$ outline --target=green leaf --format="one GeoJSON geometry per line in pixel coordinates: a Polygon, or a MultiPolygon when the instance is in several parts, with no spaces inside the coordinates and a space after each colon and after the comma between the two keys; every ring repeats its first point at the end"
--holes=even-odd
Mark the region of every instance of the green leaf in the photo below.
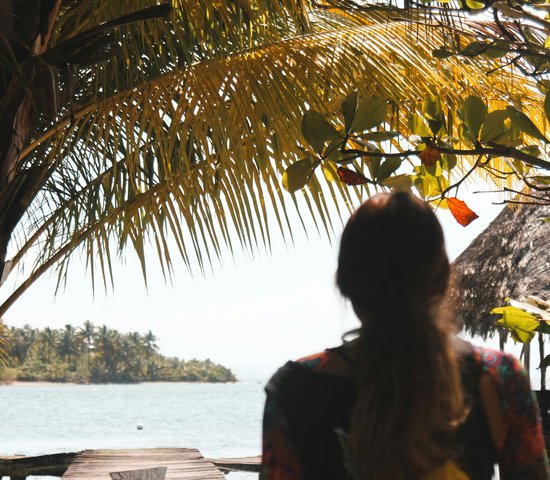
{"type": "Polygon", "coordinates": [[[544,218],[539,218],[540,221],[546,223],[550,223],[550,217],[542,217],[544,218]]]}
{"type": "Polygon", "coordinates": [[[507,129],[504,122],[508,117],[508,112],[505,110],[496,110],[489,113],[486,118],[481,128],[480,139],[481,143],[487,143],[495,140],[507,132],[507,129]]]}
{"type": "Polygon", "coordinates": [[[287,168],[283,174],[282,181],[283,187],[288,191],[292,193],[300,189],[306,185],[312,176],[319,162],[310,158],[305,158],[307,159],[300,160],[294,163],[287,168]]]}
{"type": "Polygon", "coordinates": [[[345,124],[345,131],[349,134],[356,112],[357,108],[358,96],[358,92],[354,91],[347,96],[342,103],[341,110],[344,118],[345,124]]]}
{"type": "Polygon", "coordinates": [[[426,98],[423,103],[422,109],[422,113],[424,117],[427,121],[434,136],[437,135],[443,125],[444,117],[441,105],[441,99],[437,96],[433,95],[426,98]]]}
{"type": "Polygon", "coordinates": [[[465,100],[462,110],[462,119],[472,139],[476,140],[478,137],[480,129],[486,118],[487,114],[487,107],[483,101],[477,97],[471,96],[465,100]]]}
{"type": "Polygon", "coordinates": [[[373,179],[377,178],[380,166],[382,159],[378,157],[371,157],[366,159],[366,163],[371,177],[373,179]]]}
{"type": "Polygon", "coordinates": [[[321,154],[326,141],[335,138],[338,134],[335,128],[318,112],[314,110],[308,110],[304,115],[301,125],[302,133],[315,152],[321,154]]]}
{"type": "Polygon", "coordinates": [[[446,190],[449,186],[449,180],[442,176],[434,176],[428,173],[418,177],[422,180],[421,185],[416,185],[424,199],[429,199],[441,196],[442,192],[446,190]]]}
{"type": "Polygon", "coordinates": [[[537,175],[529,178],[530,180],[546,185],[550,185],[550,176],[541,175],[537,175]]]}
{"type": "Polygon", "coordinates": [[[368,141],[381,142],[390,140],[400,135],[400,133],[395,131],[379,131],[375,132],[371,132],[361,135],[361,139],[368,141]]]}
{"type": "Polygon", "coordinates": [[[376,179],[379,181],[382,181],[386,179],[396,171],[400,166],[402,162],[402,158],[388,158],[380,165],[376,179]]]}
{"type": "Polygon", "coordinates": [[[523,310],[512,306],[493,308],[490,312],[492,314],[501,315],[501,318],[496,321],[497,324],[509,330],[514,340],[523,343],[529,343],[535,335],[540,323],[534,316],[523,310]]]}
{"type": "Polygon", "coordinates": [[[487,49],[489,45],[487,43],[475,41],[466,46],[461,52],[462,55],[469,57],[474,57],[483,54],[487,49]]]}
{"type": "Polygon", "coordinates": [[[424,117],[429,120],[436,120],[441,119],[443,112],[442,113],[441,101],[439,97],[435,95],[431,95],[424,100],[422,107],[422,113],[424,117]]]}
{"type": "Polygon", "coordinates": [[[384,186],[391,188],[394,191],[410,191],[413,185],[413,176],[406,174],[399,174],[401,175],[391,176],[380,182],[384,186]]]}
{"type": "Polygon", "coordinates": [[[332,140],[327,147],[323,154],[323,158],[328,158],[336,162],[342,160],[343,156],[342,151],[341,153],[342,146],[345,140],[342,136],[338,136],[332,140]]]}
{"type": "Polygon", "coordinates": [[[485,8],[485,3],[474,0],[466,0],[466,4],[470,9],[475,10],[479,10],[485,8]]]}
{"type": "Polygon", "coordinates": [[[546,355],[548,356],[544,357],[537,368],[538,369],[544,369],[549,367],[550,365],[550,355],[546,355]]]}
{"type": "Polygon", "coordinates": [[[457,156],[454,154],[447,153],[443,153],[442,155],[441,164],[442,168],[446,171],[449,172],[456,166],[457,162],[457,156]]]}
{"type": "Polygon", "coordinates": [[[486,56],[493,59],[500,58],[507,54],[510,50],[510,43],[502,40],[497,40],[494,44],[489,46],[485,52],[486,56]]]}
{"type": "Polygon", "coordinates": [[[338,165],[331,161],[324,161],[322,164],[322,171],[327,181],[332,182],[339,181],[339,178],[337,172],[338,165]]]}
{"type": "Polygon", "coordinates": [[[413,134],[417,135],[423,138],[431,137],[431,133],[423,118],[419,114],[414,114],[409,117],[408,122],[408,126],[410,130],[413,134]]]}
{"type": "Polygon", "coordinates": [[[433,57],[441,59],[445,59],[455,54],[454,53],[454,52],[450,50],[445,47],[440,47],[440,48],[433,50],[432,53],[433,57]]]}
{"type": "Polygon", "coordinates": [[[386,120],[387,114],[387,101],[381,97],[373,96],[358,103],[351,129],[352,132],[363,132],[381,124],[386,120]]]}
{"type": "Polygon", "coordinates": [[[437,161],[431,165],[423,165],[424,171],[428,173],[430,175],[434,177],[440,177],[443,173],[443,169],[441,164],[440,161],[437,161]]]}
{"type": "Polygon", "coordinates": [[[526,114],[520,111],[513,107],[509,106],[505,108],[508,113],[513,126],[530,136],[547,142],[547,140],[537,127],[529,118],[526,114]]]}
{"type": "Polygon", "coordinates": [[[534,157],[538,157],[540,154],[540,150],[539,146],[535,145],[527,145],[520,147],[519,150],[529,155],[534,157]]]}

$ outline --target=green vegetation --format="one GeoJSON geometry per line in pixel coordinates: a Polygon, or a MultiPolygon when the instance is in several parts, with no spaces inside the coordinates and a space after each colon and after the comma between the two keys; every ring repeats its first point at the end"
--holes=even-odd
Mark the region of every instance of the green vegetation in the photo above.
{"type": "MultiPolygon", "coordinates": [[[[478,217],[457,195],[460,188],[470,175],[477,174],[503,183],[506,191],[527,197],[530,203],[550,204],[550,176],[541,173],[550,171],[550,162],[544,158],[546,137],[519,105],[513,106],[501,101],[488,102],[476,96],[469,96],[458,104],[446,102],[444,95],[430,95],[419,102],[418,109],[409,112],[405,123],[391,107],[394,102],[389,98],[374,96],[363,98],[355,91],[333,104],[324,115],[311,108],[303,117],[302,126],[304,157],[287,168],[283,176],[283,185],[290,193],[300,190],[315,178],[315,170],[321,171],[327,181],[356,187],[362,185],[368,188],[389,188],[395,190],[415,190],[418,195],[440,208],[448,208],[459,223],[466,226],[478,217]],[[530,186],[530,193],[513,190],[513,185],[530,186]]],[[[550,113],[550,93],[545,99],[550,113]]],[[[541,116],[531,115],[537,122],[542,123],[541,116]]]]}
{"type": "Polygon", "coordinates": [[[530,295],[523,301],[519,301],[507,298],[508,305],[492,309],[491,313],[500,316],[496,324],[507,329],[511,334],[514,341],[523,344],[522,352],[520,357],[528,370],[530,367],[530,348],[531,342],[538,332],[539,359],[540,362],[537,368],[541,370],[541,390],[546,390],[546,372],[550,365],[550,355],[545,354],[545,338],[550,332],[550,301],[530,295]]]}
{"type": "Polygon", "coordinates": [[[6,327],[6,349],[9,359],[9,366],[6,376],[6,380],[68,382],[85,383],[132,383],[146,381],[229,382],[237,381],[235,375],[227,368],[208,360],[203,361],[195,360],[186,361],[171,357],[165,357],[159,354],[155,335],[150,331],[143,335],[136,332],[121,333],[104,325],[97,327],[87,320],[81,328],[67,325],[62,329],[55,330],[48,327],[39,330],[26,325],[22,328],[6,327]]]}

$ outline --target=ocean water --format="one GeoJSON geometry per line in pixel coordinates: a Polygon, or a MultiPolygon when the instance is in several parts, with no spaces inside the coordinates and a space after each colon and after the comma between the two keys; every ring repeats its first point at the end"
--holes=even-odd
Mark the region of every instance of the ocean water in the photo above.
{"type": "MultiPolygon", "coordinates": [[[[29,455],[73,451],[98,448],[108,449],[169,447],[196,448],[206,457],[240,457],[258,455],[261,450],[261,422],[264,399],[263,382],[251,381],[232,384],[203,384],[161,383],[130,385],[18,385],[0,386],[0,455],[21,454],[29,455]],[[138,424],[144,427],[138,431],[138,424]]],[[[257,478],[257,474],[243,473],[230,473],[227,480],[251,480],[257,478]]]]}

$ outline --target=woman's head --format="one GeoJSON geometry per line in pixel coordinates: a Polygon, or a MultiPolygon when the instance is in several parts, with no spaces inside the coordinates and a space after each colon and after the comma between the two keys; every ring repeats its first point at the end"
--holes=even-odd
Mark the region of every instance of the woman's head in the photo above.
{"type": "Polygon", "coordinates": [[[338,261],[337,284],[342,294],[350,300],[361,318],[361,312],[380,312],[396,306],[411,309],[440,303],[448,288],[450,271],[441,226],[431,209],[427,204],[411,194],[405,193],[376,195],[361,205],[349,220],[342,235],[338,261]]]}
{"type": "Polygon", "coordinates": [[[358,399],[354,409],[350,431],[350,449],[354,478],[361,480],[407,480],[420,479],[451,456],[449,436],[465,413],[457,359],[450,342],[450,334],[454,327],[440,307],[449,285],[449,263],[445,253],[442,229],[429,206],[409,193],[376,195],[367,201],[352,216],[343,231],[338,261],[337,284],[344,297],[349,298],[362,324],[359,346],[358,385],[358,399]]]}

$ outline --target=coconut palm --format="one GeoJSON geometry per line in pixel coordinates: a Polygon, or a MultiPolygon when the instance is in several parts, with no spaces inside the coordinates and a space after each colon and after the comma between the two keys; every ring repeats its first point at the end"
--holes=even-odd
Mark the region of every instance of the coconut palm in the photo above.
{"type": "MultiPolygon", "coordinates": [[[[341,97],[356,88],[363,97],[377,93],[392,102],[395,125],[434,90],[452,104],[476,90],[485,92],[486,99],[522,98],[526,107],[537,97],[530,85],[503,69],[495,76],[486,76],[478,58],[466,63],[451,59],[444,65],[432,56],[433,45],[459,38],[456,26],[451,26],[452,37],[445,31],[393,21],[387,12],[337,9],[330,3],[311,3],[307,0],[173,1],[170,10],[155,0],[93,1],[53,0],[36,3],[36,8],[16,2],[3,5],[1,37],[0,122],[0,271],[4,276],[30,252],[37,252],[36,261],[26,277],[0,308],[0,316],[36,278],[52,266],[58,266],[61,280],[65,278],[69,255],[80,248],[86,254],[92,277],[111,282],[111,258],[131,245],[139,257],[145,274],[145,246],[152,242],[165,273],[171,273],[171,252],[176,249],[190,268],[196,261],[202,267],[227,248],[269,246],[273,235],[269,217],[286,239],[293,234],[289,210],[297,205],[296,198],[280,189],[281,172],[304,154],[298,142],[303,114],[312,105],[328,114],[341,97]]],[[[353,196],[362,194],[337,183],[322,187],[319,179],[313,178],[303,192],[307,212],[324,231],[331,232],[333,217],[353,196]]]]}
{"type": "Polygon", "coordinates": [[[153,353],[155,353],[158,348],[158,345],[156,344],[157,338],[153,333],[151,330],[148,330],[143,339],[143,341],[145,346],[146,358],[150,358],[153,353]]]}
{"type": "Polygon", "coordinates": [[[39,353],[41,357],[42,361],[51,362],[51,354],[55,347],[57,340],[57,331],[53,330],[49,327],[45,327],[43,331],[39,332],[40,342],[39,353]]]}
{"type": "Polygon", "coordinates": [[[67,361],[71,365],[73,369],[76,369],[76,366],[74,362],[74,357],[79,353],[78,339],[75,327],[69,324],[68,323],[62,331],[57,349],[57,353],[60,359],[67,361]]]}
{"type": "Polygon", "coordinates": [[[23,364],[27,359],[32,346],[36,338],[37,333],[37,329],[34,328],[27,324],[20,329],[10,328],[7,337],[7,351],[8,357],[18,365],[23,364]]]}
{"type": "Polygon", "coordinates": [[[91,352],[94,347],[95,326],[90,320],[86,320],[83,325],[83,326],[79,328],[80,331],[78,335],[81,342],[82,347],[83,351],[85,348],[88,368],[90,364],[90,358],[91,352]]]}

